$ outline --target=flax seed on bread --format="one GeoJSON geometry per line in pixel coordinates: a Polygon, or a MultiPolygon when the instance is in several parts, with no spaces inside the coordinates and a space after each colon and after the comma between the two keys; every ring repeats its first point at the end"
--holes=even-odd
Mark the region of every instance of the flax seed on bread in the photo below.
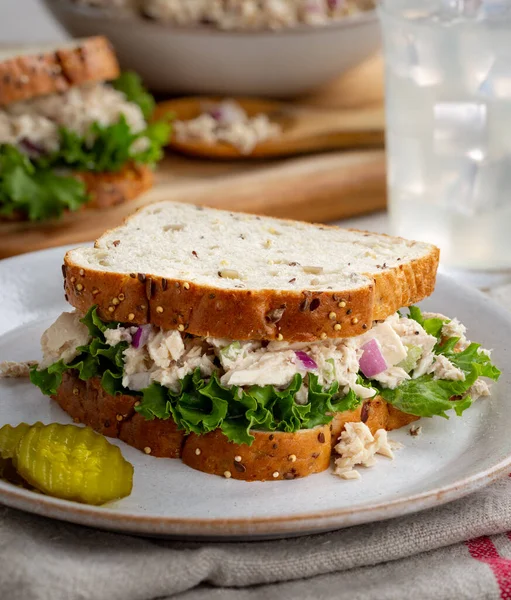
{"type": "Polygon", "coordinates": [[[103,35],[91,38],[74,40],[67,43],[30,48],[5,49],[0,52],[0,106],[48,94],[64,92],[70,88],[88,83],[112,80],[119,76],[119,65],[114,52],[108,40],[103,35]]]}
{"type": "Polygon", "coordinates": [[[434,245],[371,233],[223,211],[169,202],[160,202],[141,209],[117,228],[107,232],[97,240],[94,248],[83,248],[68,252],[65,258],[65,288],[70,303],[83,313],[97,303],[100,318],[138,324],[150,323],[165,329],[176,329],[196,335],[242,340],[255,339],[305,341],[356,336],[371,328],[373,321],[386,318],[400,308],[413,304],[430,295],[434,288],[439,252],[434,245]]]}

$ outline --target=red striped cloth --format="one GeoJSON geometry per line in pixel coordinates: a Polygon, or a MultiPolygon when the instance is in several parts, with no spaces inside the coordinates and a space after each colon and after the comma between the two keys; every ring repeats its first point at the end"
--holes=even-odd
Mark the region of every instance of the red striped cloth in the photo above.
{"type": "MultiPolygon", "coordinates": [[[[498,549],[492,539],[486,535],[466,541],[465,543],[471,556],[478,561],[487,564],[491,570],[497,582],[502,600],[511,600],[511,558],[501,556],[498,549]]],[[[505,534],[511,543],[511,531],[505,534]]]]}
{"type": "MultiPolygon", "coordinates": [[[[492,572],[497,582],[502,600],[511,600],[511,559],[502,557],[491,538],[485,536],[466,541],[466,544],[471,556],[475,559],[488,565],[492,572]]],[[[511,539],[511,531],[506,534],[511,539]]]]}

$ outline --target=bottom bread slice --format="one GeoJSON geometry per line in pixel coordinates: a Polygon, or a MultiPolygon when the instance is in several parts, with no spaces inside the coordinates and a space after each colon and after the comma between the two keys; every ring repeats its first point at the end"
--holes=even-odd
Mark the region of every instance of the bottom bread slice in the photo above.
{"type": "Polygon", "coordinates": [[[184,463],[197,470],[226,477],[250,481],[263,481],[279,479],[293,479],[303,477],[326,470],[329,466],[332,451],[330,426],[324,425],[313,429],[301,430],[294,433],[258,431],[251,430],[251,433],[255,438],[251,446],[232,443],[219,429],[204,435],[190,434],[185,441],[182,457],[184,463]]]}
{"type": "Polygon", "coordinates": [[[128,395],[117,395],[113,396],[104,391],[99,378],[92,378],[87,381],[80,380],[75,370],[64,373],[62,383],[53,399],[57,401],[61,408],[77,422],[87,425],[105,436],[118,438],[136,448],[157,457],[176,458],[180,457],[185,436],[184,432],[178,430],[176,425],[172,419],[165,420],[157,419],[149,421],[135,411],[137,397],[128,395]]]}
{"type": "Polygon", "coordinates": [[[88,172],[81,172],[75,173],[75,176],[83,181],[91,198],[84,208],[106,208],[130,201],[134,199],[152,187],[153,181],[153,173],[151,169],[144,165],[138,165],[133,163],[125,166],[119,171],[114,173],[106,172],[102,173],[88,172]]]}
{"type": "MultiPolygon", "coordinates": [[[[154,178],[152,170],[145,165],[129,164],[117,172],[75,172],[74,176],[82,181],[85,185],[89,200],[81,207],[79,211],[91,209],[104,209],[128,202],[136,198],[152,187],[154,178]]],[[[11,215],[0,217],[0,222],[21,222],[27,220],[27,215],[20,210],[11,215]]]]}
{"type": "Polygon", "coordinates": [[[92,378],[87,381],[81,381],[75,371],[64,372],[62,384],[53,398],[75,421],[89,426],[105,436],[118,438],[130,445],[156,457],[181,458],[185,464],[197,470],[230,478],[253,481],[299,478],[326,470],[329,466],[332,450],[347,422],[365,422],[373,434],[379,429],[394,430],[415,421],[418,417],[406,414],[389,405],[380,397],[369,400],[355,410],[335,414],[331,424],[292,433],[281,432],[251,431],[255,439],[251,446],[234,444],[219,430],[204,435],[188,434],[178,430],[172,419],[148,421],[135,411],[137,397],[129,395],[111,395],[104,391],[99,378],[92,378]]]}

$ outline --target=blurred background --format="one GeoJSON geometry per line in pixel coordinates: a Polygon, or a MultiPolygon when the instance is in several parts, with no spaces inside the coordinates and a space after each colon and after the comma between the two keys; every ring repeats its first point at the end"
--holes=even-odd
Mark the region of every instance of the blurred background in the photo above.
{"type": "Polygon", "coordinates": [[[91,239],[143,204],[164,198],[311,221],[336,222],[433,242],[442,248],[442,269],[484,287],[489,282],[509,281],[511,270],[511,239],[507,232],[511,221],[511,121],[507,118],[511,99],[509,36],[511,32],[511,0],[304,0],[16,0],[0,4],[0,42],[3,47],[50,42],[101,34],[111,41],[123,69],[135,70],[157,98],[156,117],[173,114],[173,132],[163,161],[159,164],[153,189],[131,202],[109,208],[65,215],[62,221],[42,224],[0,223],[0,256],[91,239]]]}
{"type": "Polygon", "coordinates": [[[1,18],[0,23],[0,40],[2,44],[30,44],[36,42],[51,42],[66,39],[67,35],[65,31],[51,16],[39,0],[16,0],[3,2],[0,11],[1,18]]]}
{"type": "MultiPolygon", "coordinates": [[[[170,14],[164,10],[176,2],[159,0],[150,2],[156,19],[118,8],[119,0],[18,0],[0,5],[0,43],[6,47],[56,42],[74,36],[106,35],[112,42],[122,67],[136,71],[157,97],[161,114],[170,111],[175,117],[174,138],[157,170],[154,188],[133,202],[104,210],[67,214],[58,222],[37,224],[23,223],[0,224],[0,256],[93,239],[142,204],[163,198],[203,203],[220,207],[321,222],[376,214],[376,218],[352,221],[354,225],[383,230],[388,227],[383,213],[386,203],[384,140],[383,77],[380,30],[374,5],[366,0],[320,0],[316,3],[287,2],[288,8],[300,5],[308,10],[276,13],[278,18],[256,22],[243,12],[250,2],[231,2],[236,19],[228,23],[223,13],[210,15],[207,19],[193,10],[170,14]],[[185,125],[203,114],[206,100],[221,107],[215,116],[228,123],[222,130],[225,139],[208,139],[203,126],[209,115],[190,127],[185,125]],[[234,110],[228,103],[236,98],[234,110]]],[[[201,3],[180,1],[186,8],[201,3]]]]}

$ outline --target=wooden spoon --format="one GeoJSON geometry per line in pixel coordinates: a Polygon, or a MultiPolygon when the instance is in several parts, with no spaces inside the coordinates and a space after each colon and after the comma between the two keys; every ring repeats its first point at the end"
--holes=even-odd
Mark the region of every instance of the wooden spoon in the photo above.
{"type": "MultiPolygon", "coordinates": [[[[195,156],[224,159],[280,157],[340,148],[380,147],[384,143],[384,111],[382,107],[344,110],[336,110],[296,105],[288,103],[250,98],[235,98],[236,102],[243,108],[249,117],[265,113],[271,121],[281,125],[282,134],[257,144],[249,155],[243,154],[236,148],[224,142],[209,144],[199,140],[179,141],[173,136],[169,141],[169,146],[178,152],[195,156]]],[[[165,114],[172,113],[176,119],[185,121],[196,118],[202,113],[204,104],[221,102],[222,98],[188,97],[163,102],[157,105],[154,118],[162,118],[165,114]]]]}

